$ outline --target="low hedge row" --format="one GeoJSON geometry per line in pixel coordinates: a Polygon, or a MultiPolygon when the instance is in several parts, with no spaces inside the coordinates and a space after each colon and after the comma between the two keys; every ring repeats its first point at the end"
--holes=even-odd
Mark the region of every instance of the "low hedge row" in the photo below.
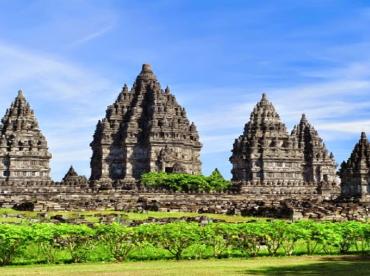
{"type": "Polygon", "coordinates": [[[328,254],[348,254],[349,252],[367,254],[370,250],[370,224],[358,222],[324,222],[302,221],[292,223],[285,221],[276,220],[269,222],[262,221],[247,223],[212,223],[205,225],[183,222],[164,224],[146,224],[135,227],[128,227],[117,224],[105,225],[96,224],[93,228],[85,225],[51,224],[16,225],[0,224],[0,265],[6,265],[16,263],[50,263],[71,262],[104,261],[122,261],[128,259],[144,260],[151,258],[155,255],[159,258],[200,258],[238,256],[252,257],[259,255],[328,254]]]}

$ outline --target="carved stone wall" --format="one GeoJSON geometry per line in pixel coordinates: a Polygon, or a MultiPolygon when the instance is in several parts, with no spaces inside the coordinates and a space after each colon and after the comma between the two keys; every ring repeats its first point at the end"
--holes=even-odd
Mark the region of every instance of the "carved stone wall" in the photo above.
{"type": "Polygon", "coordinates": [[[194,124],[189,122],[184,108],[179,105],[168,87],[163,91],[150,66],[145,63],[131,90],[125,85],[114,104],[108,107],[105,118],[98,123],[91,146],[93,151],[91,163],[91,180],[109,181],[123,179],[127,181],[132,181],[139,178],[142,173],[152,171],[183,172],[193,174],[199,174],[201,170],[201,164],[199,159],[201,146],[197,130],[194,124]]]}
{"type": "Polygon", "coordinates": [[[312,195],[287,194],[283,195],[263,195],[223,193],[200,193],[196,194],[143,191],[131,190],[95,190],[78,186],[56,185],[50,182],[42,185],[33,183],[24,183],[19,186],[15,185],[9,186],[2,185],[0,191],[0,207],[9,208],[22,205],[33,206],[34,211],[95,210],[103,210],[110,209],[141,212],[150,211],[178,211],[204,213],[233,214],[239,214],[251,216],[281,217],[295,219],[305,218],[339,220],[355,219],[360,220],[367,220],[370,209],[370,202],[339,202],[332,198],[323,196],[318,194],[312,195]]]}

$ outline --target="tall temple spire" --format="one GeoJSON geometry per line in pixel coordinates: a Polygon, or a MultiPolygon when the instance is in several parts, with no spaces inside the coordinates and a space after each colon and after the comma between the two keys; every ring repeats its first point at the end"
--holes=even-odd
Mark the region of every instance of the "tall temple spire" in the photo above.
{"type": "Polygon", "coordinates": [[[131,180],[140,178],[142,173],[152,171],[180,171],[193,174],[199,174],[201,164],[199,158],[201,146],[195,125],[191,125],[184,109],[177,102],[173,94],[167,88],[164,93],[150,65],[144,64],[130,92],[119,96],[116,102],[107,109],[106,116],[103,120],[103,127],[96,131],[91,145],[93,152],[91,163],[92,173],[91,180],[131,180]]]}
{"type": "Polygon", "coordinates": [[[304,160],[303,164],[304,170],[304,181],[311,183],[319,183],[323,181],[330,182],[334,182],[336,178],[336,165],[333,154],[328,152],[325,145],[323,141],[316,130],[309,122],[305,114],[302,114],[299,124],[294,127],[291,136],[295,138],[297,142],[299,147],[304,154],[304,160]]]}
{"type": "Polygon", "coordinates": [[[370,194],[370,144],[368,140],[365,132],[362,132],[360,139],[352,151],[351,155],[347,161],[342,163],[339,173],[341,178],[342,192],[343,196],[361,196],[365,195],[370,194]]]}
{"type": "Polygon", "coordinates": [[[25,180],[46,181],[50,180],[49,173],[50,173],[49,162],[51,155],[48,151],[47,143],[45,138],[39,129],[37,120],[32,109],[24,96],[22,90],[19,90],[17,96],[1,121],[0,132],[1,137],[0,142],[0,158],[3,162],[0,162],[0,180],[25,180]]]}
{"type": "Polygon", "coordinates": [[[230,160],[233,165],[232,173],[234,181],[279,181],[285,179],[290,179],[293,181],[302,181],[302,177],[299,166],[291,165],[291,163],[299,163],[303,155],[290,137],[285,126],[281,121],[279,116],[271,102],[268,101],[266,94],[263,94],[261,99],[254,108],[250,116],[250,120],[245,125],[243,134],[235,140],[230,160]],[[285,163],[289,163],[289,168],[286,167],[284,172],[281,168],[285,163]],[[280,166],[274,166],[277,162],[280,166]]]}
{"type": "Polygon", "coordinates": [[[245,125],[243,134],[236,139],[234,143],[230,160],[233,166],[232,170],[233,180],[246,192],[257,193],[276,194],[305,193],[314,194],[322,191],[322,183],[334,183],[336,175],[336,165],[333,156],[329,154],[317,132],[310,124],[303,113],[299,124],[295,126],[290,136],[285,126],[281,120],[273,105],[267,98],[266,94],[263,94],[261,99],[254,108],[250,116],[250,120],[245,125]]]}
{"type": "Polygon", "coordinates": [[[280,134],[278,135],[289,136],[285,125],[281,122],[279,114],[276,112],[275,108],[270,101],[267,100],[266,94],[263,94],[261,99],[256,105],[251,113],[249,122],[245,126],[244,131],[244,135],[248,135],[250,136],[257,135],[261,137],[264,136],[274,136],[276,132],[280,134]]]}

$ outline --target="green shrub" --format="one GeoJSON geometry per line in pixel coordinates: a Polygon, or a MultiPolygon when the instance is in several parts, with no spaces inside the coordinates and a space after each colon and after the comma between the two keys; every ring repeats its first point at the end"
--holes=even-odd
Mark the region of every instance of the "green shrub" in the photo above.
{"type": "Polygon", "coordinates": [[[61,224],[56,227],[56,235],[54,240],[56,245],[61,248],[66,249],[69,253],[71,258],[71,262],[75,263],[79,263],[84,262],[88,259],[88,255],[92,247],[94,240],[95,234],[94,230],[85,225],[75,225],[61,224]]]}
{"type": "Polygon", "coordinates": [[[213,253],[213,256],[219,258],[223,256],[227,256],[232,245],[232,241],[233,241],[232,237],[236,232],[236,224],[219,223],[221,224],[209,224],[204,227],[201,232],[201,236],[202,242],[211,248],[213,253]]]}
{"type": "Polygon", "coordinates": [[[107,247],[114,260],[120,261],[126,260],[129,254],[140,242],[138,233],[133,229],[135,228],[125,227],[115,223],[111,225],[99,225],[97,228],[97,233],[98,237],[102,240],[107,247]]]}
{"type": "Polygon", "coordinates": [[[180,222],[175,223],[171,223],[162,225],[152,225],[148,226],[146,225],[141,227],[140,231],[142,234],[143,240],[148,240],[155,246],[160,247],[166,250],[176,258],[176,260],[180,260],[185,249],[198,242],[200,238],[199,232],[200,228],[198,224],[192,223],[180,222]]]}
{"type": "Polygon", "coordinates": [[[217,169],[209,176],[198,175],[194,175],[179,173],[172,173],[156,172],[146,173],[141,176],[141,183],[145,186],[149,188],[158,189],[165,189],[173,191],[186,192],[212,192],[210,191],[220,192],[225,191],[230,188],[231,184],[229,181],[225,180],[217,169]]]}
{"type": "Polygon", "coordinates": [[[102,260],[108,260],[123,261],[127,259],[136,260],[161,259],[206,258],[212,257],[221,258],[231,256],[243,256],[252,257],[260,255],[289,255],[301,253],[310,254],[341,254],[356,253],[367,254],[370,249],[370,224],[358,222],[322,222],[308,221],[290,222],[279,220],[239,223],[210,223],[206,225],[200,225],[196,223],[179,222],[164,224],[145,224],[134,227],[128,227],[116,223],[109,225],[97,225],[90,227],[85,225],[51,224],[43,223],[27,225],[0,224],[0,265],[5,265],[17,263],[27,264],[43,262],[49,263],[72,262],[82,262],[102,260]]]}
{"type": "Polygon", "coordinates": [[[17,255],[21,253],[21,250],[25,247],[28,242],[32,240],[32,232],[29,226],[20,225],[16,225],[0,224],[0,265],[6,265],[11,264],[13,260],[17,255]]]}

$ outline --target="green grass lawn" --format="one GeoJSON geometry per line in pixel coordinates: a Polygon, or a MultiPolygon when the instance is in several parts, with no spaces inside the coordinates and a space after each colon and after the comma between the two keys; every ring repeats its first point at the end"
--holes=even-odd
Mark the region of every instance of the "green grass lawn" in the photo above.
{"type": "Polygon", "coordinates": [[[298,257],[262,257],[250,259],[203,260],[197,261],[159,261],[116,263],[108,263],[57,265],[19,266],[13,266],[0,268],[0,273],[2,276],[9,275],[51,275],[55,276],[74,275],[84,276],[85,275],[138,275],[142,276],[163,275],[266,275],[337,275],[335,276],[346,275],[354,276],[359,275],[370,275],[370,258],[351,256],[302,256],[298,257]]]}

